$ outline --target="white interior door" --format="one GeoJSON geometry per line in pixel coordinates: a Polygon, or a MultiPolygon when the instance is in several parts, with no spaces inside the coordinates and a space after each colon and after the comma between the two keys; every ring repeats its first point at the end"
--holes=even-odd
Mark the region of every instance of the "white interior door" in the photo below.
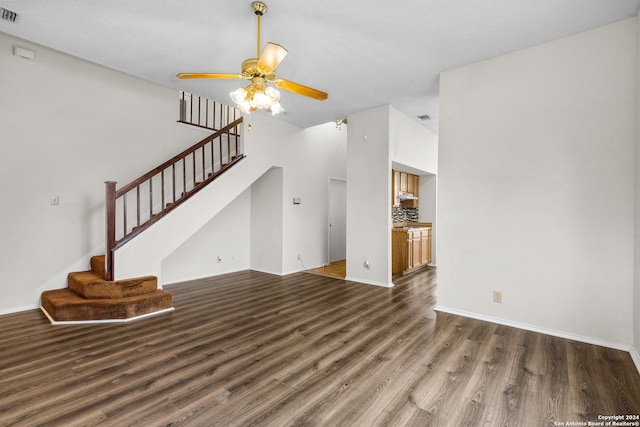
{"type": "Polygon", "coordinates": [[[331,178],[329,185],[329,261],[330,263],[346,259],[346,181],[344,180],[331,178]]]}

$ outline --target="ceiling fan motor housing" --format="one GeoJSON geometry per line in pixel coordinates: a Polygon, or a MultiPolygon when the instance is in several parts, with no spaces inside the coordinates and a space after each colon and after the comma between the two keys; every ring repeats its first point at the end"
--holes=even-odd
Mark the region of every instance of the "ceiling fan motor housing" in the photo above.
{"type": "Polygon", "coordinates": [[[253,9],[255,14],[259,16],[261,16],[266,12],[267,8],[266,4],[262,2],[258,1],[254,1],[251,5],[252,9],[253,9]]]}
{"type": "Polygon", "coordinates": [[[259,59],[257,58],[249,58],[242,62],[242,74],[245,78],[249,79],[253,79],[259,77],[263,78],[264,80],[271,81],[275,80],[275,73],[273,72],[266,74],[260,70],[257,66],[259,59]]]}

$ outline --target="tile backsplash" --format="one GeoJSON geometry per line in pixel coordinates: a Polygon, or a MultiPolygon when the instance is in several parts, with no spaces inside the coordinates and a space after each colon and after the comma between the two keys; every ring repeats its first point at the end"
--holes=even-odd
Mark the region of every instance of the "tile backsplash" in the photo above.
{"type": "Polygon", "coordinates": [[[401,206],[392,206],[392,222],[419,222],[419,208],[404,208],[401,206]]]}

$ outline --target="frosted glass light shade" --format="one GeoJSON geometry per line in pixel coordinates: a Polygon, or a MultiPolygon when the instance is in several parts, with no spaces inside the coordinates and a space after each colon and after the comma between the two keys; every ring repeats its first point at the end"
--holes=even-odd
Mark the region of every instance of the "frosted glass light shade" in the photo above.
{"type": "Polygon", "coordinates": [[[247,91],[243,88],[239,88],[234,91],[230,93],[230,97],[233,102],[237,104],[239,104],[245,101],[247,96],[247,91]]]}
{"type": "Polygon", "coordinates": [[[269,107],[271,103],[269,97],[265,95],[265,93],[261,91],[258,91],[254,93],[253,98],[251,101],[251,105],[256,108],[259,109],[263,109],[269,107]]]}
{"type": "Polygon", "coordinates": [[[241,111],[248,113],[256,109],[262,109],[271,108],[272,114],[276,114],[284,111],[278,102],[280,99],[280,92],[271,86],[260,86],[253,84],[243,88],[239,88],[229,94],[231,99],[241,111]]]}
{"type": "Polygon", "coordinates": [[[274,103],[276,104],[271,105],[270,109],[273,116],[281,113],[285,111],[284,109],[279,102],[274,103]]]}
{"type": "Polygon", "coordinates": [[[264,94],[268,97],[270,101],[270,105],[272,105],[279,102],[280,98],[280,92],[274,88],[270,86],[269,86],[265,89],[264,94]]]}

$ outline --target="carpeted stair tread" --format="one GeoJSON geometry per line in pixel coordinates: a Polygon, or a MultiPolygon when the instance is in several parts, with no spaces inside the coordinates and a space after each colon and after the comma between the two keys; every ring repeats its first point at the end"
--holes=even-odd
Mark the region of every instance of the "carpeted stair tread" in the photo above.
{"type": "Polygon", "coordinates": [[[113,281],[108,281],[104,280],[104,276],[94,271],[70,272],[67,280],[68,288],[75,292],[82,297],[88,299],[100,299],[123,298],[150,293],[157,290],[157,278],[154,276],[149,276],[113,281]]]}
{"type": "Polygon", "coordinates": [[[87,299],[83,298],[70,289],[59,289],[42,292],[42,306],[55,321],[105,320],[110,319],[126,319],[167,309],[172,308],[172,295],[164,290],[155,290],[154,292],[123,298],[97,299],[87,299]]]}
{"type": "Polygon", "coordinates": [[[98,275],[102,278],[104,279],[106,276],[105,258],[104,254],[99,256],[93,256],[90,261],[91,269],[98,275]]]}

